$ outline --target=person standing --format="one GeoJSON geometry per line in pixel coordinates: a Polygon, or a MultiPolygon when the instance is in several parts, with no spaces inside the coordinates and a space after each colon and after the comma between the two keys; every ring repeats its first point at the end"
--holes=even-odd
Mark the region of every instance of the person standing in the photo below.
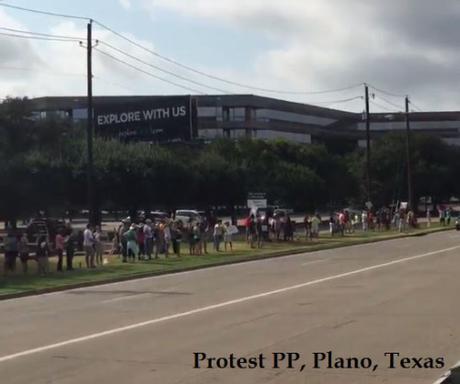
{"type": "Polygon", "coordinates": [[[21,262],[22,268],[23,273],[26,274],[28,270],[28,265],[29,251],[28,240],[27,236],[25,232],[23,232],[19,242],[18,247],[19,257],[21,262]]]}
{"type": "Polygon", "coordinates": [[[36,256],[38,268],[38,272],[40,276],[46,276],[49,271],[49,244],[46,236],[43,235],[38,237],[37,245],[36,256]]]}
{"type": "Polygon", "coordinates": [[[137,238],[139,250],[138,260],[144,259],[145,255],[145,237],[143,229],[143,225],[140,225],[138,229],[137,230],[137,238]]]}
{"type": "Polygon", "coordinates": [[[202,255],[202,242],[201,231],[200,226],[198,222],[194,222],[192,226],[192,232],[193,238],[194,250],[193,254],[198,256],[202,255]]]}
{"type": "Polygon", "coordinates": [[[139,250],[138,247],[137,240],[137,236],[136,225],[132,224],[129,229],[124,235],[126,239],[127,243],[127,250],[128,260],[130,260],[135,261],[138,255],[139,250]]]}
{"type": "Polygon", "coordinates": [[[449,226],[451,221],[452,213],[452,209],[450,206],[447,210],[446,208],[445,215],[445,217],[446,225],[449,226]]]}
{"type": "Polygon", "coordinates": [[[171,231],[170,224],[169,222],[165,222],[163,229],[164,248],[165,256],[166,257],[170,256],[169,255],[169,249],[171,242],[171,231]]]}
{"type": "Polygon", "coordinates": [[[427,228],[430,228],[431,226],[431,210],[428,208],[426,212],[427,228]]]}
{"type": "Polygon", "coordinates": [[[176,256],[180,257],[180,243],[181,239],[180,222],[172,222],[171,227],[171,245],[172,243],[173,252],[176,256]]]}
{"type": "Polygon", "coordinates": [[[89,268],[95,268],[94,259],[94,246],[95,240],[91,229],[91,225],[89,224],[88,224],[85,229],[83,235],[83,246],[85,254],[85,259],[86,267],[89,268]]]}
{"type": "Polygon", "coordinates": [[[155,243],[155,258],[159,258],[159,254],[164,253],[164,224],[163,222],[159,222],[155,227],[154,233],[155,243]]]}
{"type": "Polygon", "coordinates": [[[152,259],[153,247],[153,239],[154,239],[152,227],[152,221],[149,219],[147,219],[143,227],[144,238],[145,244],[145,249],[146,257],[149,261],[150,260],[152,259]]]}
{"type": "Polygon", "coordinates": [[[255,214],[251,214],[249,218],[248,224],[249,230],[249,238],[250,246],[251,248],[255,248],[255,244],[257,237],[257,228],[256,221],[254,215],[255,214]]]}
{"type": "Polygon", "coordinates": [[[311,237],[311,222],[310,218],[308,214],[306,214],[303,221],[304,225],[305,232],[305,236],[306,240],[309,240],[311,237]]]}
{"type": "Polygon", "coordinates": [[[16,261],[18,254],[18,241],[15,230],[11,229],[8,229],[7,235],[4,239],[4,254],[5,252],[4,261],[4,274],[6,275],[10,272],[15,272],[16,268],[16,261]]]}
{"type": "Polygon", "coordinates": [[[218,220],[214,227],[213,237],[214,243],[214,247],[215,251],[219,252],[220,250],[220,245],[222,241],[223,237],[223,230],[222,221],[220,220],[218,220]]]}
{"type": "Polygon", "coordinates": [[[58,231],[58,232],[55,238],[55,247],[57,252],[58,260],[57,267],[57,271],[62,272],[63,270],[63,257],[65,245],[65,239],[61,231],[58,231]]]}
{"type": "Polygon", "coordinates": [[[102,234],[101,227],[96,225],[96,229],[93,235],[94,237],[94,244],[95,254],[96,264],[100,266],[104,265],[103,264],[103,249],[102,234]]]}
{"type": "Polygon", "coordinates": [[[335,230],[335,218],[333,214],[331,214],[329,220],[329,230],[331,237],[334,236],[335,230]]]}
{"type": "Polygon", "coordinates": [[[119,246],[121,251],[122,257],[122,262],[125,263],[127,262],[127,255],[128,257],[127,250],[127,241],[125,236],[124,236],[127,231],[129,230],[129,226],[127,220],[122,220],[122,224],[118,227],[117,234],[119,241],[119,246]]]}
{"type": "Polygon", "coordinates": [[[312,233],[312,238],[318,238],[319,236],[319,226],[321,221],[320,218],[319,214],[315,214],[312,219],[311,221],[312,233]]]}
{"type": "Polygon", "coordinates": [[[442,208],[440,208],[439,211],[439,218],[441,226],[444,226],[445,224],[445,220],[446,214],[444,209],[442,208]]]}
{"type": "Polygon", "coordinates": [[[66,229],[65,243],[66,261],[66,270],[68,271],[72,271],[73,269],[73,259],[75,251],[75,236],[72,229],[71,225],[69,224],[66,229]]]}
{"type": "MultiPolygon", "coordinates": [[[[263,225],[263,221],[261,217],[259,216],[258,215],[256,222],[257,242],[257,248],[262,248],[264,239],[263,225]]],[[[233,233],[231,233],[231,228],[228,228],[232,236],[233,233]]]]}
{"type": "Polygon", "coordinates": [[[205,254],[209,253],[207,251],[207,244],[210,239],[210,233],[209,235],[210,229],[209,222],[206,216],[203,216],[202,220],[199,225],[200,225],[201,236],[202,242],[203,253],[205,254]]]}
{"type": "Polygon", "coordinates": [[[399,226],[399,232],[405,232],[406,230],[406,223],[407,217],[406,212],[402,209],[401,208],[399,215],[399,223],[398,228],[399,226]]]}
{"type": "Polygon", "coordinates": [[[226,221],[224,225],[224,233],[223,237],[224,243],[224,248],[226,252],[227,250],[227,246],[229,246],[231,252],[232,250],[233,252],[232,243],[232,233],[230,229],[230,222],[226,221]]]}
{"type": "Polygon", "coordinates": [[[368,214],[366,210],[363,210],[362,213],[361,218],[362,226],[362,230],[365,232],[369,231],[368,230],[368,214]]]}

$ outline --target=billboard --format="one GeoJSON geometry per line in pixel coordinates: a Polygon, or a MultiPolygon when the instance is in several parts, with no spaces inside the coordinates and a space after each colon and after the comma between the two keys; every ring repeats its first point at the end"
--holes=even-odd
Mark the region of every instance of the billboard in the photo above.
{"type": "Polygon", "coordinates": [[[108,138],[117,138],[123,141],[146,141],[160,143],[187,141],[191,140],[194,136],[193,122],[194,118],[192,100],[190,96],[167,96],[151,98],[139,101],[122,103],[118,102],[98,105],[94,109],[94,123],[96,135],[108,138]]]}
{"type": "Polygon", "coordinates": [[[266,193],[262,192],[249,192],[247,198],[247,206],[253,211],[257,211],[258,208],[267,208],[267,200],[266,193]]]}

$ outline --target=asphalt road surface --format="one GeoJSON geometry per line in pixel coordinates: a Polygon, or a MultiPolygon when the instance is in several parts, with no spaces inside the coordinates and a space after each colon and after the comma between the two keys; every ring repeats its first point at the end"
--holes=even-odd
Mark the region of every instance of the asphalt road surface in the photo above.
{"type": "Polygon", "coordinates": [[[213,268],[202,270],[0,302],[0,384],[75,384],[264,383],[338,383],[342,384],[403,383],[432,383],[460,359],[460,308],[458,298],[460,283],[460,233],[450,231],[436,234],[213,268]],[[387,352],[395,352],[393,369],[387,352]],[[332,360],[328,369],[327,354],[330,350],[332,360]],[[289,356],[294,368],[288,368],[289,356]],[[355,368],[333,368],[338,365],[355,368]],[[277,356],[279,369],[274,368],[277,356]],[[316,355],[318,367],[314,368],[316,355]]]}

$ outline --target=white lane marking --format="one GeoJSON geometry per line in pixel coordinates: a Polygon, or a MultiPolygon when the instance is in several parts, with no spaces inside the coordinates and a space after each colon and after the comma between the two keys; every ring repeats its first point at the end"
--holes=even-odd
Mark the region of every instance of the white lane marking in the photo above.
{"type": "Polygon", "coordinates": [[[319,260],[315,260],[306,262],[301,264],[301,266],[304,266],[317,263],[325,262],[326,260],[327,259],[323,259],[319,260]]]}
{"type": "Polygon", "coordinates": [[[444,374],[437,380],[432,384],[441,384],[445,383],[447,378],[449,378],[451,374],[454,369],[459,367],[460,365],[460,361],[458,361],[449,371],[444,374]]]}
{"type": "Polygon", "coordinates": [[[390,266],[454,250],[459,249],[460,245],[452,247],[430,252],[371,266],[348,272],[306,282],[274,290],[248,296],[215,304],[178,313],[125,326],[104,331],[40,347],[35,348],[12,354],[0,357],[0,363],[17,358],[26,356],[62,347],[69,345],[123,332],[159,323],[190,316],[196,314],[250,301],[314,285],[329,281],[346,277],[390,266]]]}

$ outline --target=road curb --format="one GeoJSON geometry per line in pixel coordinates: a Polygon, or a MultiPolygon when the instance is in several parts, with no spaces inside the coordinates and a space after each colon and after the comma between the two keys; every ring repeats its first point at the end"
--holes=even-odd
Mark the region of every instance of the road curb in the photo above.
{"type": "Polygon", "coordinates": [[[362,240],[351,241],[345,244],[327,244],[325,247],[320,244],[316,247],[301,247],[288,250],[270,252],[270,253],[238,258],[233,260],[217,261],[203,265],[179,268],[167,271],[158,271],[128,275],[105,279],[98,281],[91,281],[72,284],[56,287],[46,288],[16,293],[6,294],[0,294],[0,301],[24,297],[40,295],[48,293],[59,292],[81,288],[104,285],[107,284],[133,280],[170,274],[174,274],[183,272],[203,269],[226,265],[243,263],[251,261],[268,259],[298,254],[315,252],[359,245],[368,244],[385,241],[411,237],[417,237],[454,229],[450,227],[419,231],[415,233],[397,234],[381,238],[373,238],[362,240]]]}

